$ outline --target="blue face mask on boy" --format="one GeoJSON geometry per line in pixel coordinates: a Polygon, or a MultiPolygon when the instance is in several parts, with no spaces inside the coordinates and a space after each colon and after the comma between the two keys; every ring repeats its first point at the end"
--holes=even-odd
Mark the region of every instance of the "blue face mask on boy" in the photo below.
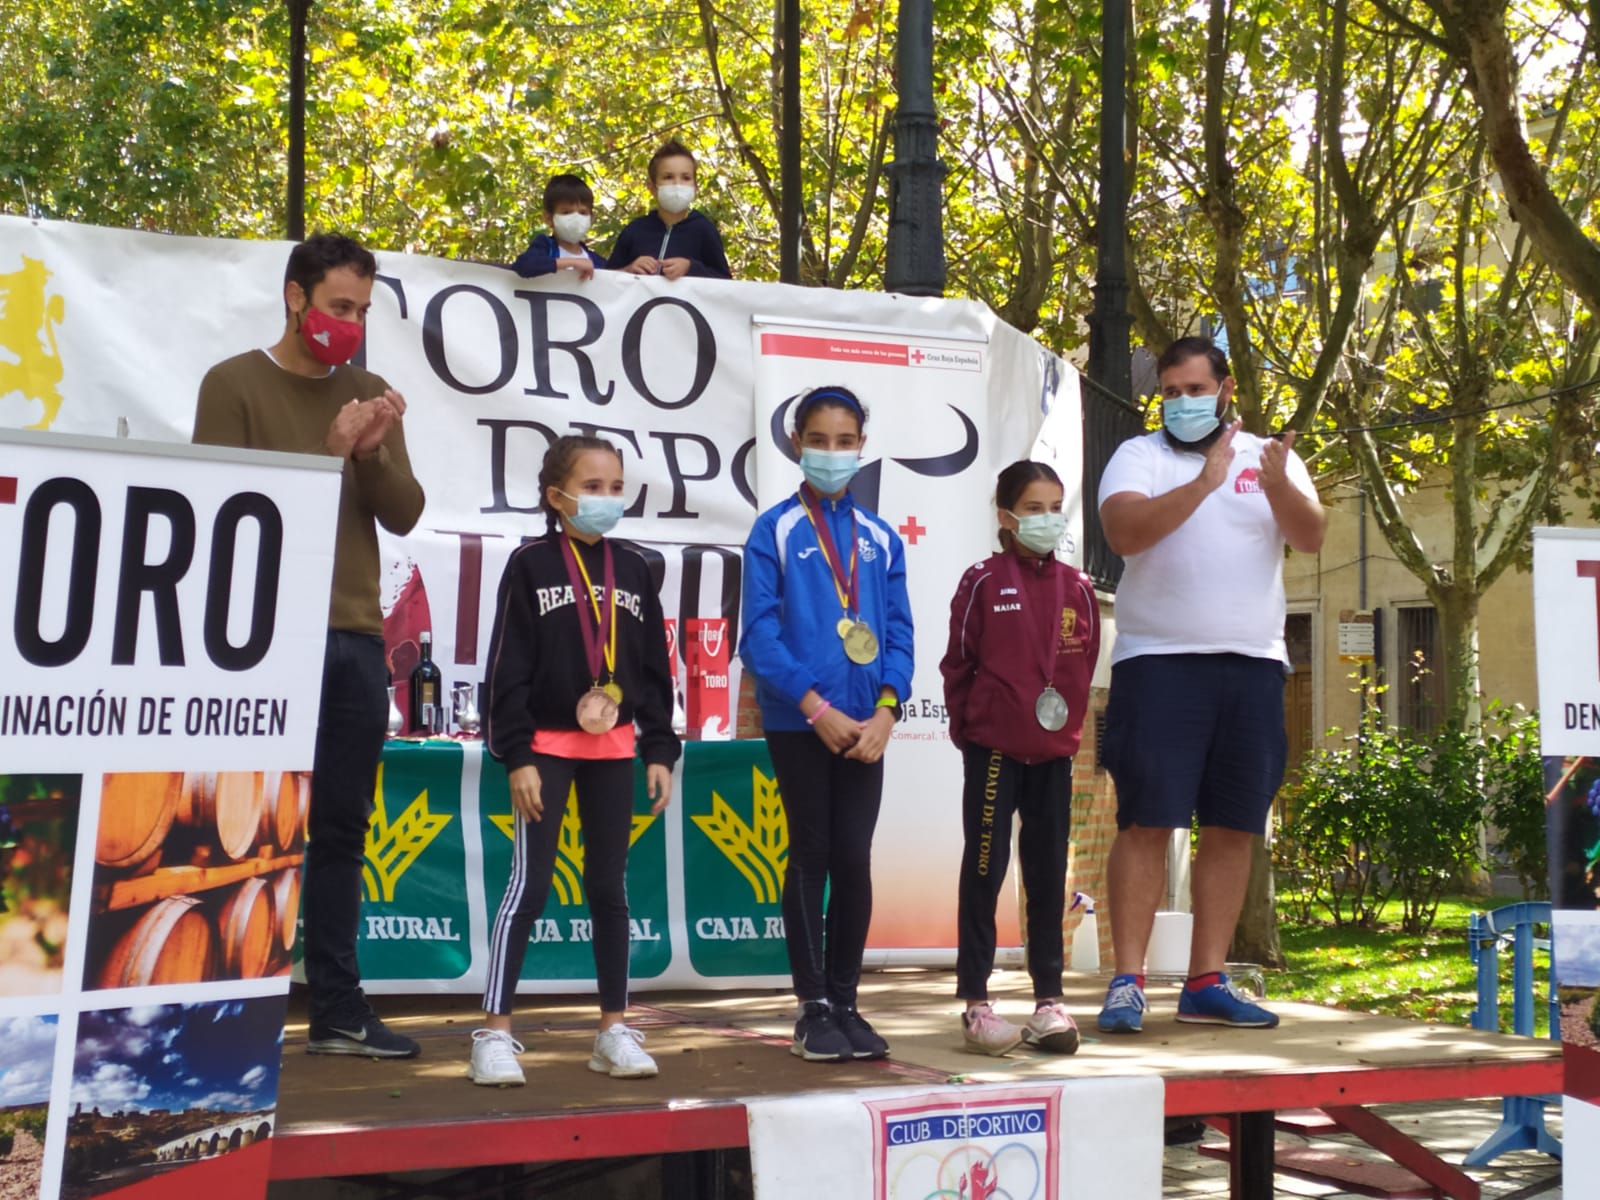
{"type": "Polygon", "coordinates": [[[561,495],[577,503],[577,513],[563,515],[572,529],[581,534],[602,536],[612,530],[620,521],[625,506],[622,497],[585,494],[574,496],[562,491],[561,495]]]}
{"type": "Polygon", "coordinates": [[[853,450],[831,451],[813,448],[805,448],[801,450],[800,467],[806,480],[817,493],[830,496],[846,488],[860,468],[859,451],[853,450]]]}
{"type": "Polygon", "coordinates": [[[1204,439],[1221,424],[1217,412],[1218,394],[1201,396],[1185,395],[1163,399],[1163,421],[1168,432],[1181,442],[1192,443],[1204,439]]]}

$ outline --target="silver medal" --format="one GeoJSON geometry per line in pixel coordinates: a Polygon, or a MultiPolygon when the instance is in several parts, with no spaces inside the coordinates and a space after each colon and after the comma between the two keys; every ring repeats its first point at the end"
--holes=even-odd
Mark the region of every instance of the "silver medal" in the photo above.
{"type": "Polygon", "coordinates": [[[1035,707],[1036,718],[1041,727],[1050,732],[1060,731],[1068,721],[1068,706],[1063,697],[1054,689],[1053,685],[1047,685],[1036,700],[1035,707]]]}

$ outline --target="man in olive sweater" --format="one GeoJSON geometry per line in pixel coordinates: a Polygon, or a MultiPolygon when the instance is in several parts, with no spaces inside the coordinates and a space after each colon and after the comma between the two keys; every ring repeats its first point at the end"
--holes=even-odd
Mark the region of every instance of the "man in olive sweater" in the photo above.
{"type": "Polygon", "coordinates": [[[411,1058],[420,1050],[416,1041],[388,1030],[364,1000],[356,951],[365,838],[387,723],[387,672],[379,595],[379,559],[375,521],[399,536],[412,530],[424,509],[424,492],[411,473],[402,427],[406,401],[378,376],[348,363],[361,344],[376,271],[375,257],[348,236],[321,234],[293,247],[283,283],[286,325],[277,344],[230,358],[210,368],[200,387],[193,438],[194,443],[331,455],[344,459],[320,710],[311,788],[310,833],[302,898],[305,968],[310,991],[309,1052],[411,1058]]]}

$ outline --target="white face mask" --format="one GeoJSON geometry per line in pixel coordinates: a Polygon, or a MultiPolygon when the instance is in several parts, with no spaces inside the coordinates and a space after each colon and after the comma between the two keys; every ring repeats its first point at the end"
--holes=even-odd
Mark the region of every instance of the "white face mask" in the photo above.
{"type": "Polygon", "coordinates": [[[591,227],[591,216],[576,212],[569,212],[556,215],[552,218],[553,229],[558,240],[570,244],[580,243],[591,227]]]}
{"type": "Polygon", "coordinates": [[[685,212],[690,208],[695,196],[695,187],[691,184],[661,184],[657,189],[657,200],[660,207],[664,212],[675,215],[685,212]]]}

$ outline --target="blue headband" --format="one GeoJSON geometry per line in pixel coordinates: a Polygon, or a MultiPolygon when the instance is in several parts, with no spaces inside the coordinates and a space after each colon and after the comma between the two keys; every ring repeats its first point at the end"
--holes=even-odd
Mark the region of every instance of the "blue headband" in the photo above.
{"type": "Polygon", "coordinates": [[[820,387],[804,394],[800,399],[795,412],[795,420],[797,428],[802,424],[806,413],[817,403],[826,400],[833,400],[841,403],[855,413],[864,423],[865,413],[860,401],[851,393],[839,387],[820,387]]]}

